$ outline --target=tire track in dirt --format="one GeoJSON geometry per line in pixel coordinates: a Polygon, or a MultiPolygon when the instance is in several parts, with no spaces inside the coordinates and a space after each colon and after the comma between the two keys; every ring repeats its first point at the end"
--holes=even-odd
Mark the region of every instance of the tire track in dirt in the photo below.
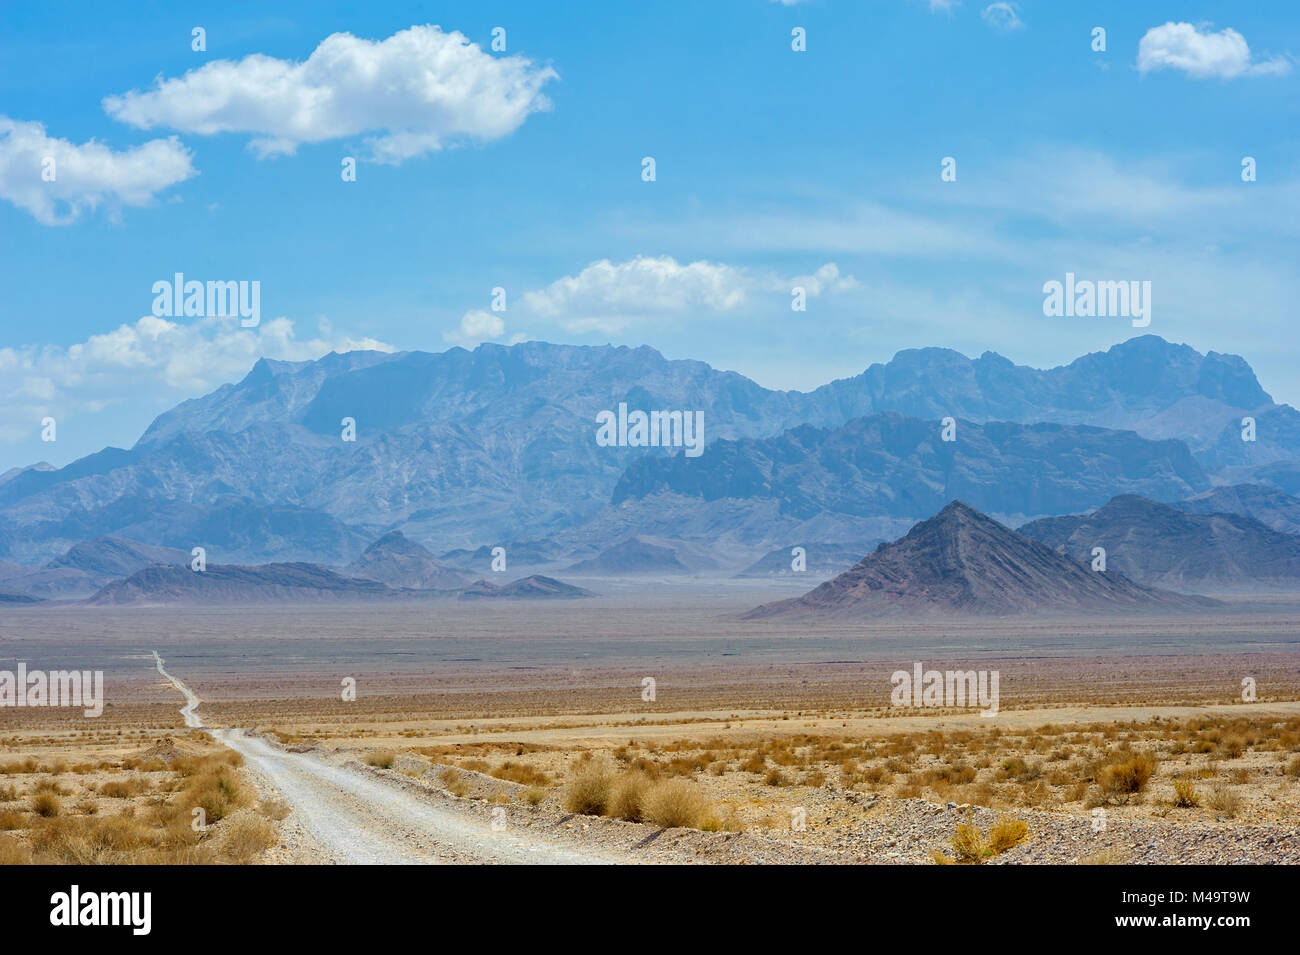
{"type": "Polygon", "coordinates": [[[412,792],[366,772],[330,763],[311,753],[293,753],[245,730],[205,728],[196,711],[202,701],[191,689],[164,669],[163,661],[154,650],[157,671],[183,695],[187,703],[181,710],[187,727],[204,729],[220,742],[244,757],[246,768],[262,777],[298,813],[298,821],[323,850],[340,862],[350,864],[426,864],[473,863],[538,864],[613,864],[633,861],[623,854],[559,838],[549,838],[508,825],[499,832],[486,822],[449,806],[438,805],[439,795],[412,792]]]}

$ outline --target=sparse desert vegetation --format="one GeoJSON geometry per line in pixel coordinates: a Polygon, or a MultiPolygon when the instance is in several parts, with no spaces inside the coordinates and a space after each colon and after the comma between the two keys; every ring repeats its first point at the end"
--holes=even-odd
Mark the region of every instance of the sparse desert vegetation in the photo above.
{"type": "MultiPolygon", "coordinates": [[[[980,824],[963,823],[926,857],[964,864],[988,861],[1026,843],[1026,811],[1091,822],[1095,811],[1104,811],[1109,821],[1229,824],[1253,821],[1300,823],[1300,779],[1288,774],[1300,746],[1300,717],[1220,716],[1077,723],[1038,722],[1017,726],[980,723],[943,730],[896,730],[887,722],[876,724],[874,733],[832,732],[836,715],[804,713],[793,719],[765,720],[756,725],[738,718],[697,736],[610,739],[608,745],[562,744],[563,730],[547,728],[545,741],[503,737],[412,746],[406,754],[426,760],[432,785],[456,796],[531,809],[547,804],[577,816],[616,819],[656,827],[769,834],[795,840],[793,819],[800,815],[817,840],[834,839],[897,805],[917,804],[969,813],[976,807],[995,817],[980,824]]],[[[1124,849],[1109,847],[1079,855],[1077,862],[1095,864],[1126,857],[1124,849]]],[[[581,719],[570,717],[575,737],[583,734],[581,719]]],[[[420,738],[404,729],[403,737],[418,745],[420,738]]]]}
{"type": "MultiPolygon", "coordinates": [[[[1073,683],[1067,664],[1052,663],[1033,675],[1007,664],[1003,685],[1018,687],[993,721],[967,711],[900,712],[850,687],[863,673],[794,666],[731,697],[750,669],[723,686],[696,675],[681,696],[703,708],[677,711],[661,701],[599,709],[621,676],[592,678],[593,691],[573,687],[563,709],[548,695],[519,695],[504,676],[507,698],[468,691],[436,699],[424,693],[375,694],[350,708],[267,685],[245,697],[202,704],[305,754],[433,791],[455,811],[487,821],[502,806],[513,826],[557,827],[574,833],[623,832],[634,844],[654,834],[653,849],[676,845],[739,853],[766,847],[861,862],[930,861],[933,850],[961,862],[953,840],[959,825],[971,824],[970,846],[1002,845],[998,817],[1026,822],[1030,836],[988,858],[1019,863],[1051,852],[1063,832],[1079,834],[1054,862],[1143,861],[1147,848],[1186,826],[1196,831],[1175,853],[1219,840],[1248,854],[1253,840],[1300,827],[1300,710],[1286,701],[1247,706],[1223,700],[1212,665],[1198,658],[1182,670],[1184,695],[1177,696],[1176,663],[1161,658],[1151,669],[1104,659],[1096,665],[1106,680],[1073,683]],[[1099,836],[1089,827],[1099,811],[1109,827],[1099,836]]],[[[167,687],[163,704],[125,702],[92,724],[71,722],[61,712],[42,725],[33,712],[0,715],[0,850],[6,858],[36,861],[302,861],[287,844],[259,848],[277,827],[294,826],[287,804],[261,800],[239,758],[204,735],[176,729],[177,693],[167,687]],[[159,727],[176,737],[175,753],[158,749],[159,727]],[[189,824],[199,809],[208,827],[196,833],[189,824]]],[[[1280,657],[1251,670],[1276,675],[1284,665],[1280,657]]],[[[1182,861],[1162,848],[1153,859],[1182,861]]]]}
{"type": "Polygon", "coordinates": [[[0,864],[245,864],[256,861],[264,851],[280,842],[276,822],[288,814],[287,806],[260,805],[240,773],[241,758],[201,733],[191,733],[178,746],[170,740],[157,742],[142,753],[103,756],[74,763],[30,758],[0,763],[0,772],[20,780],[0,788],[6,808],[0,810],[0,864]]]}
{"type": "Polygon", "coordinates": [[[664,828],[717,828],[709,813],[709,805],[698,786],[678,776],[659,777],[641,766],[620,769],[606,756],[580,760],[564,789],[564,805],[571,812],[589,815],[604,815],[632,822],[643,822],[664,828]]]}
{"type": "Polygon", "coordinates": [[[372,752],[366,756],[365,761],[367,764],[378,768],[391,768],[396,760],[396,755],[392,750],[384,749],[372,752]]]}
{"type": "Polygon", "coordinates": [[[1026,837],[1028,826],[1024,821],[1012,818],[1000,818],[984,833],[973,823],[960,824],[951,842],[953,858],[937,850],[933,854],[934,861],[939,864],[981,864],[1019,845],[1026,837]]]}

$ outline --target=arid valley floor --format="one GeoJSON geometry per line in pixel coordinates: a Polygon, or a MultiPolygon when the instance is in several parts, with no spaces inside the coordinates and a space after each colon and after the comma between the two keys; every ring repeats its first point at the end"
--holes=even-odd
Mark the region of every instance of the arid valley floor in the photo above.
{"type": "Polygon", "coordinates": [[[40,607],[0,613],[0,665],[104,670],[108,705],[98,720],[69,709],[0,709],[0,862],[331,862],[1060,863],[1300,863],[1300,603],[1243,599],[1221,612],[1162,617],[796,625],[738,620],[740,612],[791,587],[766,581],[657,585],[639,582],[603,587],[606,597],[571,603],[336,605],[223,609],[40,607]],[[975,710],[891,706],[891,674],[919,662],[927,668],[999,671],[1000,711],[990,719],[975,710]],[[185,726],[178,683],[199,697],[194,728],[185,726]],[[1243,702],[1245,679],[1254,680],[1256,699],[1243,702]]]}

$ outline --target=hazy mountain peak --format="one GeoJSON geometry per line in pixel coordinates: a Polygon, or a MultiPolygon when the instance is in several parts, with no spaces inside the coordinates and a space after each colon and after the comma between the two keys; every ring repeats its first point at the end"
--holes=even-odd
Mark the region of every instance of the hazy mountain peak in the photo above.
{"type": "Polygon", "coordinates": [[[1026,524],[1019,532],[1081,561],[1091,559],[1097,547],[1104,551],[1107,567],[1143,584],[1191,592],[1247,592],[1293,588],[1300,579],[1300,536],[1275,530],[1251,516],[1220,511],[1205,513],[1184,508],[1185,502],[1173,506],[1130,494],[1117,496],[1091,514],[1046,518],[1026,524]]]}
{"type": "Polygon", "coordinates": [[[1094,572],[1080,563],[1015,532],[961,502],[955,500],[895,542],[882,545],[849,570],[796,599],[764,605],[746,615],[750,618],[789,616],[867,617],[894,614],[1015,614],[1039,612],[1104,612],[1126,610],[1186,608],[1204,605],[1197,599],[1140,587],[1119,574],[1094,572]]]}
{"type": "Polygon", "coordinates": [[[393,530],[371,543],[357,560],[347,567],[347,572],[354,577],[381,582],[395,588],[407,588],[419,590],[455,590],[470,582],[469,576],[440,563],[428,549],[406,537],[400,530],[393,530]]]}
{"type": "MultiPolygon", "coordinates": [[[[566,345],[534,341],[466,350],[332,353],[312,362],[259,361],[244,378],[161,414],[131,451],[107,449],[52,472],[23,471],[0,484],[0,553],[29,563],[47,560],[78,540],[109,533],[178,546],[224,538],[226,560],[313,559],[330,563],[350,561],[377,528],[396,528],[443,551],[493,540],[536,540],[584,526],[611,505],[662,490],[707,500],[766,498],[797,522],[833,515],[810,529],[820,539],[867,539],[897,530],[869,523],[878,518],[913,520],[957,496],[986,511],[1016,519],[1094,507],[1123,490],[1170,501],[1209,488],[1208,475],[1241,481],[1278,462],[1300,459],[1300,413],[1268,402],[1245,361],[1143,336],[1043,372],[988,352],[973,360],[948,347],[915,348],[811,392],[775,391],[700,361],[667,358],[651,347],[566,345]],[[676,448],[597,447],[594,417],[623,403],[633,410],[701,410],[707,451],[689,462],[675,461],[676,448]],[[232,539],[218,501],[237,498],[271,513],[232,539]],[[1258,417],[1260,440],[1246,444],[1235,431],[1246,408],[1258,417]],[[947,416],[961,421],[956,443],[937,441],[936,424],[947,416]],[[185,536],[158,533],[166,522],[141,510],[185,520],[185,536]],[[792,457],[814,448],[824,451],[795,468],[792,457]],[[355,421],[355,442],[342,440],[343,420],[355,421]]],[[[585,554],[644,530],[609,520],[610,535],[588,541],[585,554]]],[[[694,533],[659,522],[654,535],[682,541],[694,533]]]]}

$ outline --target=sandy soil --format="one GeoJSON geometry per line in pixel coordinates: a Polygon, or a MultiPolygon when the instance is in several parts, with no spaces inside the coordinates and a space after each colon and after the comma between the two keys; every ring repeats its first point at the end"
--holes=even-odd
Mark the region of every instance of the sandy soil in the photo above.
{"type": "Polygon", "coordinates": [[[265,862],[925,862],[950,851],[959,825],[988,829],[1001,817],[1024,821],[1029,834],[995,862],[1296,862],[1300,804],[1300,614],[1287,604],[1189,620],[1029,621],[815,628],[798,632],[738,626],[733,616],[754,594],[728,592],[599,607],[399,608],[377,620],[368,607],[88,612],[73,607],[23,611],[0,618],[0,655],[46,666],[104,667],[110,692],[103,719],[88,721],[66,710],[0,710],[0,761],[38,761],[41,768],[0,779],[0,813],[19,817],[19,835],[36,831],[27,805],[40,786],[73,786],[64,803],[91,804],[100,815],[166,798],[175,775],[142,772],[143,794],[126,801],[103,798],[93,787],[130,775],[127,763],[166,735],[203,752],[218,740],[244,755],[242,774],[263,804],[288,804],[265,862]],[[564,796],[577,768],[592,757],[663,780],[685,779],[711,807],[702,831],[571,814],[564,796]],[[890,672],[917,660],[936,667],[1002,671],[1002,709],[994,721],[970,711],[902,710],[889,706],[890,672]],[[1158,760],[1150,783],[1130,798],[1102,798],[1096,778],[1100,762],[1147,751],[1158,760]],[[186,699],[167,674],[203,700],[187,729],[180,711],[186,699]],[[1241,703],[1241,680],[1258,681],[1259,702],[1241,703]],[[654,700],[641,694],[646,675],[658,682],[654,700]],[[357,680],[355,701],[339,694],[348,678],[357,680]]]}
{"type": "MultiPolygon", "coordinates": [[[[925,862],[941,855],[961,823],[989,829],[1001,817],[984,807],[889,798],[823,784],[767,801],[764,832],[679,832],[677,838],[653,845],[661,830],[617,820],[590,819],[577,824],[550,799],[526,809],[510,798],[523,790],[469,769],[458,772],[490,790],[479,798],[451,794],[436,783],[453,763],[399,756],[399,770],[370,768],[356,758],[383,739],[325,749],[317,746],[286,747],[245,729],[208,729],[218,741],[242,754],[261,791],[274,793],[293,809],[295,846],[277,861],[382,864],[460,863],[611,864],[638,862],[925,862]]],[[[1032,820],[1034,838],[1011,849],[996,861],[1075,863],[1086,859],[1110,862],[1300,862],[1300,829],[1293,824],[1231,827],[1176,824],[1130,814],[1111,820],[1098,830],[1096,814],[1019,813],[1019,821],[1032,820]]],[[[845,738],[985,730],[989,722],[975,713],[868,720],[815,717],[792,721],[758,713],[692,712],[638,721],[633,730],[640,740],[679,740],[685,728],[710,729],[710,742],[820,736],[845,738]]],[[[1031,731],[1049,722],[1077,727],[1140,721],[1232,718],[1248,711],[1254,720],[1283,720],[1300,715],[1300,702],[1166,707],[1077,706],[1015,711],[999,716],[999,731],[1031,731]]],[[[464,745],[479,753],[534,743],[550,755],[604,747],[628,736],[629,723],[611,714],[558,727],[536,720],[464,734],[444,733],[435,737],[446,752],[464,745]]],[[[164,670],[160,659],[157,668],[183,696],[186,725],[201,727],[196,694],[164,670]]]]}

